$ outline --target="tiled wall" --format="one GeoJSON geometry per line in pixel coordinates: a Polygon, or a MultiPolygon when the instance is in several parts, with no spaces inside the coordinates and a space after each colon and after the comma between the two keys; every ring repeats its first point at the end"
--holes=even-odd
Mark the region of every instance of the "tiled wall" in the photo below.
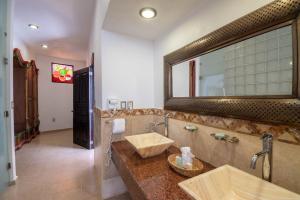
{"type": "Polygon", "coordinates": [[[96,190],[99,192],[98,197],[101,197],[102,195],[102,178],[103,180],[102,170],[103,156],[101,156],[102,152],[101,143],[101,118],[97,110],[95,110],[94,125],[94,163],[96,170],[96,175],[97,187],[100,189],[96,190]]]}
{"type": "MultiPolygon", "coordinates": [[[[261,177],[262,169],[261,157],[257,164],[256,170],[250,169],[250,161],[253,154],[262,151],[262,146],[260,137],[253,136],[245,134],[240,134],[236,132],[215,128],[173,119],[170,119],[169,124],[169,137],[176,141],[176,146],[190,146],[194,154],[199,158],[217,167],[221,166],[225,164],[229,164],[242,170],[257,176],[261,177]],[[239,137],[239,143],[235,144],[216,140],[209,134],[218,132],[222,132],[231,136],[239,137]],[[193,133],[185,130],[184,127],[187,123],[192,124],[198,127],[198,131],[193,133]]],[[[299,154],[300,150],[300,146],[281,142],[275,140],[273,146],[273,183],[295,192],[300,193],[300,158],[299,154]]]]}
{"type": "Polygon", "coordinates": [[[225,71],[224,83],[225,87],[226,95],[264,95],[268,94],[273,95],[290,95],[292,91],[292,53],[292,30],[290,26],[275,30],[227,47],[224,49],[225,71]]]}
{"type": "MultiPolygon", "coordinates": [[[[295,192],[300,193],[300,158],[299,154],[300,150],[300,142],[298,135],[294,135],[286,132],[287,127],[262,124],[242,120],[210,116],[206,116],[170,111],[165,111],[158,109],[139,109],[128,111],[121,111],[114,113],[107,111],[96,110],[95,135],[95,159],[97,167],[97,171],[100,171],[102,175],[102,181],[118,176],[118,173],[113,163],[107,168],[104,164],[107,157],[105,151],[109,143],[109,136],[111,133],[111,125],[110,121],[114,118],[126,118],[126,132],[121,135],[117,135],[113,137],[114,141],[123,139],[125,135],[140,134],[145,133],[150,131],[150,123],[163,121],[163,116],[164,112],[169,112],[169,136],[176,141],[176,146],[191,146],[193,151],[197,157],[212,164],[217,167],[226,164],[230,164],[245,171],[260,177],[261,175],[261,159],[257,164],[257,170],[251,170],[249,166],[252,155],[260,151],[262,147],[260,137],[263,132],[270,131],[275,135],[274,148],[274,163],[273,182],[279,185],[295,192]],[[210,135],[210,133],[223,132],[229,135],[238,137],[240,141],[237,145],[214,140],[210,135]],[[192,124],[198,127],[198,131],[193,134],[183,129],[186,124],[192,124]],[[280,140],[283,138],[287,140],[280,140]]],[[[161,125],[156,131],[162,134],[164,130],[161,125]]]]}
{"type": "MultiPolygon", "coordinates": [[[[101,197],[105,196],[107,192],[105,190],[107,182],[111,182],[119,176],[119,174],[113,162],[110,162],[109,166],[105,166],[109,158],[107,152],[110,142],[110,136],[112,132],[112,123],[111,123],[114,118],[124,118],[126,125],[126,131],[119,135],[113,135],[112,139],[113,141],[124,140],[124,137],[128,135],[140,134],[145,133],[151,131],[150,123],[155,121],[155,116],[153,110],[149,109],[143,110],[128,111],[119,112],[115,114],[108,112],[102,111],[102,113],[99,109],[95,109],[95,165],[98,178],[98,182],[100,189],[102,192],[101,197]]],[[[109,191],[110,195],[114,196],[119,194],[123,191],[122,184],[118,183],[109,191]]],[[[154,130],[158,132],[163,131],[160,127],[160,130],[154,130]]]]}
{"type": "MultiPolygon", "coordinates": [[[[140,134],[148,132],[152,131],[151,130],[150,123],[154,121],[154,115],[141,115],[139,116],[123,116],[124,119],[125,117],[126,125],[126,131],[123,133],[119,135],[113,135],[112,140],[115,141],[124,140],[124,137],[130,135],[140,134]]],[[[107,161],[109,158],[106,152],[106,151],[110,144],[109,142],[111,133],[112,133],[112,125],[111,120],[112,122],[113,118],[102,118],[101,123],[101,145],[103,148],[102,154],[104,167],[103,179],[109,179],[118,175],[118,174],[113,163],[110,163],[109,167],[105,166],[105,165],[107,161]]]]}

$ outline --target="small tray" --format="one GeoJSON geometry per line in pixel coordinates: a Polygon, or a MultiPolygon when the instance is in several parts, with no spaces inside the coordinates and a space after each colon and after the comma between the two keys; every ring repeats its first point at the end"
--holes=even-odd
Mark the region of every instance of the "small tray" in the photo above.
{"type": "Polygon", "coordinates": [[[182,156],[179,154],[171,154],[168,158],[168,163],[170,167],[178,173],[184,176],[189,177],[193,177],[198,175],[201,174],[204,168],[204,166],[202,162],[196,158],[193,158],[193,165],[191,169],[187,169],[177,165],[176,162],[176,156],[182,156]]]}

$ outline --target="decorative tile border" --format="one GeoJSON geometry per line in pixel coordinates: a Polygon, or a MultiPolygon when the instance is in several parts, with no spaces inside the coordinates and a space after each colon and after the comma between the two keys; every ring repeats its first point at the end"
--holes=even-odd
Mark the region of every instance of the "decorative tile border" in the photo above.
{"type": "Polygon", "coordinates": [[[289,130],[293,127],[282,125],[274,125],[264,124],[257,122],[255,122],[244,120],[230,118],[226,118],[214,116],[196,115],[198,114],[187,113],[172,111],[164,111],[169,113],[169,117],[179,120],[189,122],[222,129],[250,135],[259,136],[266,132],[270,132],[275,136],[273,137],[279,141],[295,144],[300,144],[300,134],[296,132],[289,130]]]}
{"type": "Polygon", "coordinates": [[[150,108],[148,109],[142,109],[124,110],[119,110],[115,111],[111,110],[101,110],[97,108],[95,108],[94,111],[95,114],[96,112],[96,116],[103,118],[112,118],[129,116],[133,116],[148,115],[163,115],[164,113],[165,112],[161,109],[150,108]]]}
{"type": "Polygon", "coordinates": [[[124,117],[129,116],[152,115],[162,116],[167,113],[169,118],[189,122],[222,129],[250,135],[259,136],[266,132],[271,132],[278,141],[294,144],[300,145],[300,129],[294,129],[294,131],[291,131],[292,127],[284,125],[274,125],[266,124],[244,120],[230,118],[226,118],[214,116],[199,115],[197,114],[180,112],[176,111],[165,110],[153,108],[145,109],[121,110],[116,111],[106,110],[103,111],[95,107],[94,112],[97,117],[106,118],[124,117]]]}

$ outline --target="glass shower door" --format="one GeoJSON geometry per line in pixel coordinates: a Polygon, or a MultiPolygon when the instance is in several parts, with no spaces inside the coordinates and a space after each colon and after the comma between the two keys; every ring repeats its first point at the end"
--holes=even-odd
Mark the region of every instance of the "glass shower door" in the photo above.
{"type": "Polygon", "coordinates": [[[7,124],[8,126],[7,119],[5,116],[5,110],[7,110],[8,105],[7,100],[8,102],[7,93],[7,82],[8,84],[7,71],[8,67],[4,59],[6,56],[7,43],[6,38],[6,34],[5,34],[7,26],[7,0],[0,0],[0,191],[4,189],[7,185],[9,181],[9,175],[7,167],[8,163],[8,139],[7,124]]]}

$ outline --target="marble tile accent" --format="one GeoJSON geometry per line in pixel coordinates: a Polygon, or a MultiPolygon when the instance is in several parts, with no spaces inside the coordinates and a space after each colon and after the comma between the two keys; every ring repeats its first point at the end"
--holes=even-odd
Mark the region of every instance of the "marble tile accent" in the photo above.
{"type": "Polygon", "coordinates": [[[101,140],[102,142],[101,133],[101,118],[97,115],[95,115],[94,122],[94,162],[96,177],[96,181],[99,189],[99,196],[102,196],[102,188],[103,172],[102,170],[103,156],[99,156],[102,155],[102,151],[101,140]]]}
{"type": "MultiPolygon", "coordinates": [[[[175,141],[177,147],[186,146],[190,146],[196,157],[211,164],[216,167],[228,164],[261,178],[262,169],[262,159],[259,159],[255,170],[250,169],[250,162],[252,155],[262,150],[262,143],[261,138],[245,134],[240,134],[236,132],[210,127],[189,122],[189,124],[197,126],[198,131],[192,133],[184,129],[184,126],[188,124],[182,120],[170,119],[169,124],[169,137],[175,141]],[[239,143],[234,144],[216,140],[209,134],[218,132],[222,132],[230,136],[239,138],[239,143]]],[[[300,145],[293,145],[281,142],[275,140],[273,145],[273,180],[272,182],[287,189],[300,194],[300,158],[299,153],[300,149],[300,145]]]]}
{"type": "Polygon", "coordinates": [[[297,131],[291,131],[292,127],[284,125],[273,125],[256,122],[245,120],[238,119],[228,118],[213,116],[208,116],[189,113],[186,113],[174,111],[164,111],[169,113],[169,117],[175,119],[194,123],[203,125],[222,129],[232,131],[239,133],[257,136],[261,136],[264,132],[270,132],[274,135],[274,139],[278,139],[279,141],[294,144],[300,145],[300,140],[299,136],[300,130],[293,128],[297,131]],[[287,134],[288,133],[291,137],[283,139],[279,139],[281,135],[287,134]]]}
{"type": "MultiPolygon", "coordinates": [[[[103,164],[107,158],[104,152],[109,143],[108,136],[111,132],[111,126],[105,122],[121,117],[126,119],[126,132],[120,135],[114,135],[113,141],[123,140],[126,135],[142,134],[150,131],[150,122],[162,122],[164,119],[164,114],[168,114],[169,118],[169,136],[176,142],[176,146],[191,146],[193,151],[197,157],[217,167],[225,164],[229,164],[259,177],[261,176],[261,159],[258,161],[256,170],[251,170],[249,166],[251,156],[255,153],[261,151],[262,147],[260,137],[264,131],[270,131],[275,135],[274,148],[274,161],[273,172],[274,176],[273,181],[276,184],[295,192],[300,193],[300,172],[298,169],[300,166],[299,153],[300,149],[300,136],[298,131],[287,131],[291,127],[280,125],[263,124],[258,122],[213,116],[208,116],[157,109],[140,109],[131,111],[119,111],[115,113],[97,110],[98,118],[95,126],[98,126],[98,138],[101,151],[95,151],[95,155],[99,161],[99,165],[103,164]],[[216,141],[209,135],[216,132],[223,132],[231,136],[239,137],[240,141],[238,144],[234,144],[216,141]],[[198,127],[198,132],[194,133],[187,132],[183,127],[189,123],[198,127]]],[[[108,167],[101,166],[103,179],[107,179],[120,175],[113,164],[108,167]]],[[[164,126],[159,126],[154,131],[164,134],[164,126]]]]}
{"type": "Polygon", "coordinates": [[[115,112],[111,111],[102,111],[96,108],[95,111],[99,117],[104,118],[111,118],[131,116],[152,115],[159,116],[163,116],[164,114],[168,114],[168,117],[175,119],[184,121],[222,129],[250,135],[259,136],[266,132],[270,132],[274,134],[274,138],[282,142],[300,145],[300,138],[298,135],[300,134],[300,130],[298,130],[299,133],[291,131],[291,127],[284,125],[278,125],[264,124],[259,122],[255,122],[251,121],[238,119],[213,116],[203,115],[173,111],[158,109],[144,109],[124,110],[120,110],[115,112]],[[287,134],[291,137],[284,137],[282,140],[281,135],[287,135],[287,134]]]}
{"type": "Polygon", "coordinates": [[[152,108],[146,109],[142,109],[124,110],[119,110],[115,111],[111,110],[100,110],[96,108],[95,109],[95,113],[97,113],[98,117],[100,114],[101,118],[112,118],[130,116],[148,115],[163,115],[164,111],[160,109],[152,108]]]}
{"type": "MultiPolygon", "coordinates": [[[[154,121],[154,116],[152,115],[144,115],[130,116],[126,116],[122,115],[123,118],[125,118],[125,132],[121,134],[113,135],[112,137],[112,141],[119,141],[124,140],[124,137],[127,136],[146,133],[147,132],[151,132],[151,130],[150,123],[154,121]]],[[[106,153],[108,148],[110,144],[110,138],[112,131],[112,124],[111,122],[112,118],[101,118],[101,144],[102,150],[100,155],[102,155],[101,158],[103,158],[103,180],[108,179],[114,177],[118,175],[118,173],[113,163],[112,164],[111,162],[109,166],[106,166],[106,162],[107,163],[109,158],[107,153],[106,153]]],[[[120,117],[122,116],[117,116],[120,117]]]]}
{"type": "MultiPolygon", "coordinates": [[[[151,131],[150,123],[153,122],[156,115],[147,113],[155,113],[153,112],[157,109],[153,109],[154,111],[148,111],[144,112],[139,110],[134,112],[124,112],[120,111],[116,113],[105,112],[101,112],[99,109],[95,109],[95,122],[94,126],[95,130],[94,133],[95,141],[95,164],[97,176],[97,180],[98,184],[102,186],[102,189],[105,188],[105,181],[113,178],[119,176],[119,174],[113,162],[110,162],[109,166],[106,165],[108,161],[109,157],[107,151],[110,144],[110,137],[112,133],[112,122],[113,118],[125,118],[125,132],[121,134],[112,135],[112,141],[117,141],[124,140],[124,137],[129,135],[142,134],[151,131]]],[[[118,192],[115,189],[113,192],[118,192]]],[[[117,193],[115,195],[119,195],[117,193]]],[[[160,110],[157,111],[160,112],[160,110]]],[[[102,193],[103,196],[103,190],[102,193]]]]}

